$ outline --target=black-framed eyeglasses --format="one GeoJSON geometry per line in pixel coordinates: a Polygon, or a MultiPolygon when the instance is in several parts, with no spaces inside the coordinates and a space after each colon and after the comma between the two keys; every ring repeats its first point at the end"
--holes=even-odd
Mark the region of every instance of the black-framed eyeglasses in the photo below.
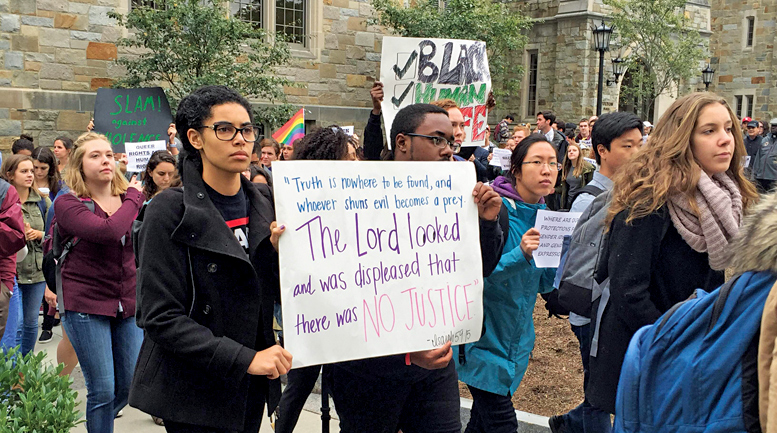
{"type": "Polygon", "coordinates": [[[255,142],[258,136],[259,128],[253,125],[246,125],[240,128],[238,128],[231,124],[227,123],[222,124],[208,125],[202,125],[198,128],[207,128],[212,129],[219,140],[226,141],[232,141],[236,136],[239,131],[246,142],[255,142]]]}
{"type": "Polygon", "coordinates": [[[403,135],[414,137],[418,137],[427,138],[431,140],[433,144],[437,147],[441,147],[448,146],[456,153],[460,149],[461,145],[444,137],[438,136],[434,136],[412,133],[406,133],[403,135]]]}

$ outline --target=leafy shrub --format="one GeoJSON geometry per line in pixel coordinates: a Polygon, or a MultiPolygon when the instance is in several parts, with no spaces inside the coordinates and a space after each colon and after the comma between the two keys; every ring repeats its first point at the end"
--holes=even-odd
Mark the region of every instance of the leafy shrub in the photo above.
{"type": "Polygon", "coordinates": [[[75,426],[83,421],[79,421],[83,414],[76,410],[77,400],[77,393],[70,388],[72,380],[69,376],[59,376],[65,364],[54,366],[47,362],[45,351],[35,354],[31,352],[22,357],[17,347],[0,354],[0,433],[12,432],[17,433],[68,433],[75,426]]]}

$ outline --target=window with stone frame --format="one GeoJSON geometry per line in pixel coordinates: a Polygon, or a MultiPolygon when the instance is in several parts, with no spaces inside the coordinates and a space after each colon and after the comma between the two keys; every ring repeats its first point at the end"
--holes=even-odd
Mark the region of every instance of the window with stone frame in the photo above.
{"type": "Polygon", "coordinates": [[[737,116],[741,119],[745,117],[744,112],[744,99],[743,95],[736,95],[735,98],[735,112],[737,116]]]}
{"type": "Polygon", "coordinates": [[[527,107],[526,117],[532,117],[536,112],[537,103],[538,69],[538,50],[533,50],[528,52],[529,57],[528,68],[527,107]]]}
{"type": "Polygon", "coordinates": [[[230,3],[230,11],[232,16],[245,22],[250,23],[255,29],[261,29],[265,27],[264,22],[264,4],[263,0],[232,0],[230,3]]]}
{"type": "Polygon", "coordinates": [[[275,32],[284,34],[289,38],[289,42],[293,44],[298,44],[304,47],[307,47],[307,31],[306,26],[308,10],[307,0],[276,0],[275,13],[276,17],[275,22],[275,32]]]}
{"type": "Polygon", "coordinates": [[[745,95],[746,109],[747,117],[753,118],[754,116],[754,106],[755,96],[753,95],[745,95]]]}
{"type": "Polygon", "coordinates": [[[130,6],[132,9],[139,8],[149,8],[157,10],[161,10],[165,8],[165,0],[130,0],[130,6]]]}
{"type": "Polygon", "coordinates": [[[736,115],[741,119],[748,117],[753,118],[755,113],[755,104],[756,102],[754,93],[743,93],[745,94],[734,95],[734,110],[736,115]]]}
{"type": "Polygon", "coordinates": [[[753,47],[754,43],[755,27],[755,16],[751,16],[746,18],[747,25],[746,29],[745,42],[745,47],[753,47]]]}

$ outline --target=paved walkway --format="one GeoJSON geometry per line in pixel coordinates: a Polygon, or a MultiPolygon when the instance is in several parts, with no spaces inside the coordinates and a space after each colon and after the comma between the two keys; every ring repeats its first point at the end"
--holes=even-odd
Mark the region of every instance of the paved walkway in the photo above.
{"type": "MultiPolygon", "coordinates": [[[[114,432],[119,433],[165,433],[164,428],[156,425],[148,415],[128,406],[123,411],[123,416],[116,419],[114,432]]],[[[317,433],[322,431],[322,422],[320,416],[321,399],[319,394],[311,394],[300,416],[295,432],[310,433],[317,433]]],[[[547,417],[516,411],[519,422],[519,433],[545,433],[550,431],[547,422],[547,417]]],[[[36,343],[35,352],[45,351],[49,360],[55,363],[57,346],[62,337],[61,326],[53,329],[54,336],[51,341],[45,344],[36,343]]],[[[76,367],[72,375],[74,381],[73,388],[78,392],[79,410],[85,413],[86,401],[86,389],[80,367],[76,367]]],[[[462,425],[466,426],[472,404],[471,400],[462,398],[462,425]]],[[[332,419],[330,423],[330,432],[334,433],[339,431],[339,424],[336,412],[332,410],[332,419]]],[[[273,431],[267,418],[265,418],[259,433],[272,433],[273,431]]],[[[85,423],[82,423],[70,432],[72,433],[86,433],[85,423]]],[[[334,405],[330,401],[330,408],[334,405]]]]}
{"type": "MultiPolygon", "coordinates": [[[[115,433],[165,433],[164,428],[155,424],[149,415],[128,406],[123,411],[124,415],[115,421],[115,433]]],[[[320,409],[320,399],[319,395],[313,395],[306,404],[305,410],[301,413],[299,422],[295,431],[304,432],[320,432],[322,428],[322,422],[319,414],[314,412],[320,409]]],[[[35,352],[45,351],[49,360],[55,363],[57,346],[62,337],[61,326],[53,328],[54,336],[50,342],[44,344],[36,343],[35,352]]],[[[73,387],[78,393],[78,399],[80,403],[78,409],[83,413],[86,407],[86,389],[80,367],[76,367],[73,373],[73,387]]],[[[267,417],[265,419],[259,433],[269,433],[273,432],[267,417]]],[[[330,424],[330,431],[335,432],[339,431],[338,419],[331,419],[330,424]]],[[[82,423],[70,432],[73,433],[86,433],[85,423],[82,423]]]]}

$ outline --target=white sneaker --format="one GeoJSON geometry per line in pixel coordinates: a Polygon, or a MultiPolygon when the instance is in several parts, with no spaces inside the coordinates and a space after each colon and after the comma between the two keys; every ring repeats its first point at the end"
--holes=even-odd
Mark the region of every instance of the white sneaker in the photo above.
{"type": "Polygon", "coordinates": [[[123,409],[121,410],[116,414],[115,418],[119,418],[123,416],[123,409]]]}

